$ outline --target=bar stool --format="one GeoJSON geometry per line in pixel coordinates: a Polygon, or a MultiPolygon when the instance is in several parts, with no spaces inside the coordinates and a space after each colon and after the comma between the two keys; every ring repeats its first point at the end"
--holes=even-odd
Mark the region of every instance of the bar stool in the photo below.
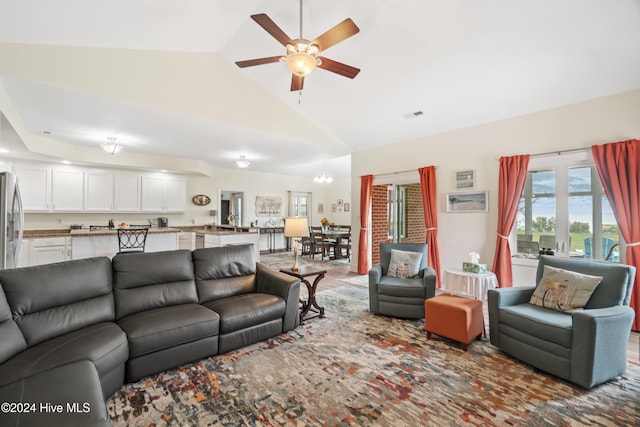
{"type": "Polygon", "coordinates": [[[120,228],[117,230],[119,243],[119,253],[144,252],[145,249],[146,239],[148,232],[148,227],[138,227],[134,228],[120,228]]]}

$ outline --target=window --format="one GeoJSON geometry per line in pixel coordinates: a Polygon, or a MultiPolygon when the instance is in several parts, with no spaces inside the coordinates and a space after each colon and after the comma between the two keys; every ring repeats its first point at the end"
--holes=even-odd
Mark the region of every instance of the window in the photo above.
{"type": "Polygon", "coordinates": [[[535,256],[542,251],[560,256],[582,258],[603,259],[614,262],[619,262],[619,230],[612,210],[606,197],[595,168],[583,152],[581,155],[567,155],[532,159],[516,219],[515,231],[516,237],[516,256],[535,256]]]}
{"type": "Polygon", "coordinates": [[[309,217],[310,193],[293,193],[291,201],[291,215],[294,216],[309,217]]]}

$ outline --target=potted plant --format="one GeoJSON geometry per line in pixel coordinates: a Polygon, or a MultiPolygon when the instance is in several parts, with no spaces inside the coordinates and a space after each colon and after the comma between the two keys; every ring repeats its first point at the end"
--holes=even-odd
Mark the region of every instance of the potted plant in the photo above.
{"type": "Polygon", "coordinates": [[[237,221],[237,216],[233,214],[230,214],[226,216],[226,220],[228,221],[229,225],[230,225],[234,226],[235,224],[236,219],[237,221]]]}
{"type": "Polygon", "coordinates": [[[322,232],[325,233],[328,231],[329,220],[325,217],[324,217],[319,221],[321,222],[322,232]]]}

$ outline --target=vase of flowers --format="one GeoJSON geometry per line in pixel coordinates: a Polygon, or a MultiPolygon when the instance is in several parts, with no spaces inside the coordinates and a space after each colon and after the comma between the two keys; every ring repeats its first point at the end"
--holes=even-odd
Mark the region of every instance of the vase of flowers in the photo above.
{"type": "Polygon", "coordinates": [[[322,232],[325,233],[328,231],[329,221],[326,217],[324,217],[319,221],[321,222],[322,232]]]}
{"type": "Polygon", "coordinates": [[[229,225],[234,226],[235,224],[236,219],[237,221],[237,216],[233,214],[230,214],[226,216],[226,220],[228,221],[229,225]]]}

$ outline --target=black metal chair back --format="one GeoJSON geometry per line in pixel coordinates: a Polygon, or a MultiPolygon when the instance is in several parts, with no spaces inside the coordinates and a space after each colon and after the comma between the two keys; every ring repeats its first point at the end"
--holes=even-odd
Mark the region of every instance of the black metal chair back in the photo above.
{"type": "Polygon", "coordinates": [[[148,227],[130,227],[128,228],[120,228],[117,230],[119,243],[119,253],[140,252],[144,252],[148,231],[148,227]]]}

